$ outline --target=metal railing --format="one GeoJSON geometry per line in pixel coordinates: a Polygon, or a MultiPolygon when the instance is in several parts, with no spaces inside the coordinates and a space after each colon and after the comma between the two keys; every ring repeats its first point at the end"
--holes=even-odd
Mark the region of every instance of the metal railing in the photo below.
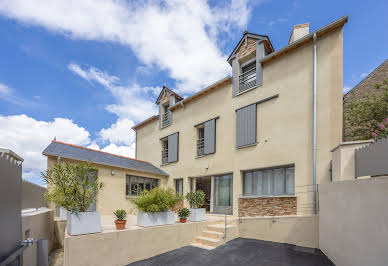
{"type": "Polygon", "coordinates": [[[201,156],[204,155],[204,138],[199,138],[197,141],[197,156],[201,156]]]}
{"type": "Polygon", "coordinates": [[[162,116],[162,127],[163,127],[167,126],[171,124],[171,111],[166,111],[162,116]]]}
{"type": "Polygon", "coordinates": [[[255,86],[256,84],[256,67],[252,67],[252,68],[239,75],[239,91],[240,93],[249,89],[255,86]]]}
{"type": "Polygon", "coordinates": [[[162,164],[168,163],[168,149],[164,149],[163,151],[162,149],[162,164]]]}
{"type": "Polygon", "coordinates": [[[1,259],[0,264],[0,266],[5,266],[10,264],[15,263],[11,265],[16,265],[21,266],[22,264],[22,259],[21,259],[24,251],[29,247],[35,243],[37,243],[37,265],[42,266],[48,266],[48,240],[46,239],[42,239],[36,240],[32,238],[27,238],[29,239],[24,240],[16,249],[7,256],[4,258],[0,258],[1,259]]]}

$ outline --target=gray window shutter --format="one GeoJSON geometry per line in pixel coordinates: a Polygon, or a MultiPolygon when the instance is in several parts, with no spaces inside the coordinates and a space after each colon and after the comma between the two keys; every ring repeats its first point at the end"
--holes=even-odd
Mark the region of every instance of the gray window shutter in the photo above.
{"type": "Polygon", "coordinates": [[[213,119],[206,122],[205,121],[204,128],[204,154],[208,154],[215,153],[215,149],[216,139],[215,140],[216,130],[215,125],[216,121],[217,120],[213,119]]]}
{"type": "Polygon", "coordinates": [[[175,133],[173,134],[168,136],[168,163],[178,161],[178,157],[179,143],[178,144],[179,138],[179,133],[175,133]]]}
{"type": "Polygon", "coordinates": [[[162,119],[162,111],[163,113],[162,108],[162,104],[159,104],[159,130],[161,128],[162,122],[161,123],[162,119]]]}
{"type": "Polygon", "coordinates": [[[172,107],[175,103],[175,97],[171,92],[169,100],[169,106],[172,107]]]}
{"type": "Polygon", "coordinates": [[[256,143],[256,122],[257,120],[256,116],[256,112],[257,108],[255,103],[246,107],[237,110],[237,137],[236,144],[237,142],[237,147],[241,147],[247,145],[256,143]]]}
{"type": "Polygon", "coordinates": [[[264,46],[263,41],[257,41],[256,44],[256,86],[258,87],[262,85],[263,79],[262,65],[261,65],[260,61],[265,55],[265,50],[264,46]]]}
{"type": "Polygon", "coordinates": [[[232,83],[233,97],[234,97],[238,94],[239,88],[239,64],[237,55],[236,55],[232,62],[232,83]]]}

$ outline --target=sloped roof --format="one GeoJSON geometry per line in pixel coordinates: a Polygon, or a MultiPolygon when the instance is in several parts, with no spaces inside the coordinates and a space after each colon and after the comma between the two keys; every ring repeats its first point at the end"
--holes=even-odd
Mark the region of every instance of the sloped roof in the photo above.
{"type": "Polygon", "coordinates": [[[158,104],[161,97],[166,90],[173,94],[174,96],[180,100],[183,100],[183,97],[182,97],[178,94],[173,91],[166,86],[164,84],[163,88],[160,93],[155,103],[158,104]]]}
{"type": "Polygon", "coordinates": [[[99,164],[112,166],[134,170],[144,172],[155,174],[159,175],[168,176],[168,174],[152,164],[148,162],[122,156],[100,151],[87,148],[66,143],[58,141],[52,141],[45,149],[41,154],[48,156],[59,156],[64,158],[77,160],[99,164]]]}

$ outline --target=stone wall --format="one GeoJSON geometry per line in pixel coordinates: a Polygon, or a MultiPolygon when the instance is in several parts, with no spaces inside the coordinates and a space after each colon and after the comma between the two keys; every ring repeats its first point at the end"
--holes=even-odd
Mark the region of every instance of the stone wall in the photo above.
{"type": "MultiPolygon", "coordinates": [[[[364,96],[369,95],[373,93],[377,93],[376,94],[381,96],[382,90],[375,89],[375,84],[380,84],[386,79],[388,79],[388,59],[387,59],[364,79],[350,91],[344,95],[343,100],[344,108],[344,112],[345,112],[350,102],[362,99],[364,96]]],[[[360,138],[356,136],[351,136],[352,127],[344,120],[344,130],[343,137],[344,141],[348,141],[359,140],[360,138]]]]}
{"type": "Polygon", "coordinates": [[[240,217],[270,216],[297,215],[297,197],[256,197],[254,198],[239,198],[239,207],[240,217]]]}
{"type": "Polygon", "coordinates": [[[245,48],[245,39],[239,48],[238,51],[238,55],[239,59],[240,59],[250,54],[254,51],[256,50],[256,39],[251,38],[247,38],[247,45],[245,48]]]}

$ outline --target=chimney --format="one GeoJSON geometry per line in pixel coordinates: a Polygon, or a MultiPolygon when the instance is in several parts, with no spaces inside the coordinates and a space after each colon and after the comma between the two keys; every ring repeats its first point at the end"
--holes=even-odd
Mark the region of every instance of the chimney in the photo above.
{"type": "Polygon", "coordinates": [[[309,34],[309,23],[303,23],[305,24],[301,24],[293,26],[293,28],[289,41],[288,45],[289,44],[290,44],[305,36],[309,34]]]}

